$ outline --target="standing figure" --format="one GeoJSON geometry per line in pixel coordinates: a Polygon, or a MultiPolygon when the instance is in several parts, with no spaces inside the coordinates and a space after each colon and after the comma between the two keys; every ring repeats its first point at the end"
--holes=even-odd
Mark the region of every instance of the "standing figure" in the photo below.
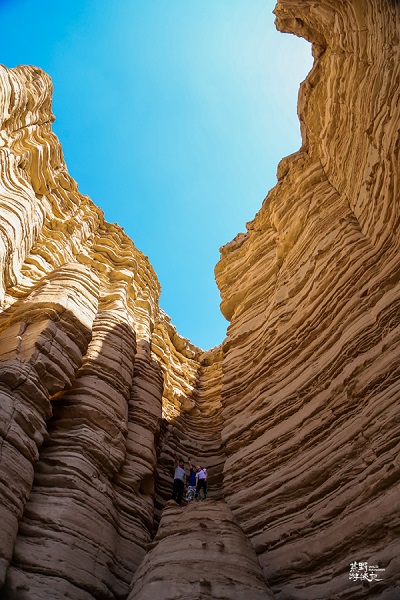
{"type": "Polygon", "coordinates": [[[202,468],[199,464],[196,467],[197,474],[196,472],[196,490],[195,499],[200,502],[200,490],[203,489],[204,500],[207,498],[207,483],[208,477],[207,470],[202,468]]]}
{"type": "Polygon", "coordinates": [[[192,465],[190,457],[188,457],[188,462],[190,470],[189,480],[189,484],[187,490],[186,499],[189,503],[191,501],[195,498],[196,488],[196,470],[194,466],[192,465]]]}
{"type": "Polygon", "coordinates": [[[206,476],[205,477],[204,494],[204,498],[207,499],[208,495],[208,475],[207,470],[204,466],[203,469],[203,470],[206,476]]]}
{"type": "Polygon", "coordinates": [[[174,477],[172,495],[172,499],[176,501],[180,505],[182,500],[184,489],[186,474],[184,468],[184,461],[181,457],[178,462],[176,457],[176,453],[174,453],[174,464],[175,466],[174,477]]]}

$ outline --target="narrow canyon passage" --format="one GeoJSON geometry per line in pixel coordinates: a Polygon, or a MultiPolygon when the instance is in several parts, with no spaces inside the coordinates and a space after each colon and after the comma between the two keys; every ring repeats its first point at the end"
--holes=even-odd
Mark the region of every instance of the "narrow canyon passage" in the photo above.
{"type": "MultiPolygon", "coordinates": [[[[156,500],[156,515],[171,496],[171,485],[174,468],[174,455],[185,460],[191,458],[193,464],[200,464],[208,469],[210,498],[217,500],[223,498],[223,470],[225,458],[224,447],[221,437],[223,423],[222,416],[221,391],[222,377],[222,356],[221,347],[200,354],[192,389],[186,397],[182,388],[180,399],[180,411],[177,416],[169,419],[163,419],[157,453],[156,500]]],[[[175,397],[178,392],[175,387],[175,397]]]]}
{"type": "Polygon", "coordinates": [[[9,600],[117,600],[182,598],[309,600],[397,600],[400,595],[400,445],[400,194],[400,6],[393,0],[280,0],[275,10],[278,28],[304,37],[313,44],[314,66],[298,94],[303,147],[278,165],[278,181],[245,231],[223,247],[215,273],[222,300],[221,309],[230,324],[223,344],[205,353],[179,334],[159,305],[160,285],[151,264],[118,225],[107,223],[100,209],[79,192],[64,163],[60,144],[51,129],[51,79],[37,67],[0,68],[0,444],[0,597],[9,600]],[[174,452],[209,468],[210,500],[180,508],[171,502],[174,452]]]}

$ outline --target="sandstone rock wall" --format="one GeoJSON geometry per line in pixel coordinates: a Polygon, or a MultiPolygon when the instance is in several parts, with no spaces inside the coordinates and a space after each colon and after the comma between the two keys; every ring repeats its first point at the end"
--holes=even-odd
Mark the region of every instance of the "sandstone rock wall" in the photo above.
{"type": "Polygon", "coordinates": [[[314,67],[300,90],[299,109],[303,138],[302,150],[279,164],[277,186],[268,194],[259,213],[242,234],[224,248],[216,272],[222,295],[222,309],[231,322],[223,349],[223,435],[227,456],[224,470],[226,499],[235,517],[252,542],[268,580],[277,598],[394,598],[400,595],[399,546],[399,378],[400,374],[399,195],[399,128],[400,8],[397,2],[280,0],[275,10],[278,28],[304,36],[313,43],[314,67]],[[349,563],[362,560],[385,569],[382,583],[349,581],[349,563]]]}
{"type": "Polygon", "coordinates": [[[36,67],[0,68],[0,597],[16,600],[163,598],[187,597],[230,598],[276,598],[280,600],[328,600],[365,598],[393,600],[400,595],[399,488],[400,293],[399,258],[399,133],[400,5],[394,0],[280,0],[275,10],[278,28],[304,36],[313,44],[314,67],[299,91],[299,112],[303,141],[301,151],[280,161],[277,183],[244,233],[222,248],[216,275],[222,298],[221,309],[231,323],[223,346],[204,352],[180,336],[158,305],[160,287],[151,265],[118,225],[106,223],[100,210],[77,187],[67,171],[58,140],[51,130],[51,81],[36,67]],[[209,467],[210,502],[178,508],[166,503],[171,494],[174,453],[209,467]],[[382,582],[349,581],[349,565],[356,560],[383,567],[382,582]]]}
{"type": "Polygon", "coordinates": [[[221,438],[222,423],[221,382],[222,377],[221,364],[222,357],[221,349],[218,347],[199,355],[199,366],[197,366],[197,377],[194,382],[195,386],[192,390],[186,392],[179,411],[174,418],[164,420],[158,445],[156,509],[157,519],[160,515],[160,511],[171,495],[171,483],[174,470],[173,452],[186,461],[190,458],[193,465],[199,464],[208,468],[209,476],[208,488],[210,498],[219,499],[223,498],[223,488],[222,473],[225,456],[224,448],[221,438]]]}
{"type": "MultiPolygon", "coordinates": [[[[51,131],[51,85],[48,76],[34,67],[1,68],[1,193],[0,262],[1,266],[0,365],[1,424],[0,495],[1,528],[0,545],[0,583],[3,595],[12,598],[125,598],[134,573],[154,533],[154,507],[158,438],[168,419],[179,418],[183,405],[192,410],[192,398],[199,377],[201,351],[179,336],[157,304],[160,287],[152,267],[119,226],[106,223],[100,210],[86,197],[81,195],[66,169],[59,142],[51,131]]],[[[158,502],[160,512],[171,491],[171,473],[158,502]]],[[[172,462],[172,449],[164,443],[163,450],[172,462]]],[[[201,453],[192,441],[190,453],[201,453]]]]}
{"type": "Polygon", "coordinates": [[[275,597],[266,584],[259,564],[253,549],[234,519],[230,510],[224,501],[211,501],[191,504],[183,511],[172,501],[165,508],[160,525],[152,547],[136,573],[128,600],[152,600],[156,598],[162,600],[174,600],[223,598],[227,600],[267,600],[275,597]]]}

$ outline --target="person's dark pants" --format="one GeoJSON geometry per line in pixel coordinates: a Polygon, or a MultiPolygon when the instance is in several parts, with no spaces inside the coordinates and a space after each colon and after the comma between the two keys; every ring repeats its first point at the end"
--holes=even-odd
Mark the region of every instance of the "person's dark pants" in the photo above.
{"type": "Polygon", "coordinates": [[[199,497],[199,493],[202,488],[203,488],[204,497],[206,500],[207,496],[207,483],[205,479],[198,479],[196,490],[195,497],[197,500],[199,497]]]}
{"type": "Polygon", "coordinates": [[[173,484],[172,499],[176,501],[179,504],[181,504],[183,494],[184,490],[184,482],[180,479],[174,479],[173,484]]]}

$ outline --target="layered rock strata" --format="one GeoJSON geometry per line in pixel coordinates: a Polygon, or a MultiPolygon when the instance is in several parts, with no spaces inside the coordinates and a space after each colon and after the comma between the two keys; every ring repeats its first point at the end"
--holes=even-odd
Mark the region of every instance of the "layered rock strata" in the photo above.
{"type": "Polygon", "coordinates": [[[153,545],[136,573],[128,600],[166,600],[207,599],[220,598],[226,600],[265,600],[274,598],[273,594],[266,584],[259,564],[253,549],[241,530],[236,523],[230,510],[226,503],[221,501],[212,501],[193,503],[183,511],[172,500],[164,510],[159,529],[153,545]]]}
{"type": "Polygon", "coordinates": [[[399,542],[399,425],[398,410],[400,387],[399,155],[400,11],[398,3],[387,1],[318,2],[281,0],[275,10],[278,28],[306,37],[313,44],[314,66],[300,90],[299,111],[303,137],[302,149],[279,164],[277,186],[269,193],[255,219],[247,225],[247,230],[224,248],[216,272],[223,299],[222,310],[231,323],[224,346],[222,399],[224,423],[222,433],[227,455],[224,471],[225,499],[255,549],[266,576],[277,598],[304,599],[349,598],[394,598],[400,595],[399,542]],[[349,564],[361,560],[385,569],[381,582],[349,581],[349,564]]]}
{"type": "Polygon", "coordinates": [[[199,464],[208,468],[209,476],[209,497],[215,500],[223,498],[223,481],[222,474],[225,457],[224,447],[221,439],[222,421],[221,388],[222,375],[221,366],[222,350],[218,347],[200,355],[193,389],[186,392],[179,411],[173,419],[164,419],[158,443],[156,511],[157,520],[161,513],[162,508],[171,495],[171,482],[174,470],[174,453],[178,458],[182,457],[186,462],[189,458],[193,465],[199,464]]]}
{"type": "Polygon", "coordinates": [[[281,600],[354,600],[358,598],[393,600],[400,595],[399,489],[400,291],[399,253],[400,7],[394,0],[280,0],[275,9],[279,29],[301,35],[313,44],[314,67],[299,91],[299,113],[303,142],[300,152],[280,161],[277,184],[246,231],[222,249],[216,275],[229,328],[223,346],[204,352],[179,335],[159,306],[160,285],[150,264],[118,225],[106,223],[100,210],[79,191],[64,165],[60,144],[51,130],[51,84],[48,76],[35,67],[0,68],[0,575],[1,597],[14,600],[57,599],[95,600],[157,597],[274,598],[281,600]],[[178,508],[166,503],[171,493],[174,453],[209,467],[211,502],[178,508]],[[351,580],[348,572],[355,561],[381,567],[381,581],[351,580]],[[193,563],[206,569],[189,578],[193,563]]]}
{"type": "MultiPolygon", "coordinates": [[[[34,67],[1,68],[1,225],[0,229],[1,259],[0,374],[1,413],[0,506],[2,534],[0,538],[0,581],[4,598],[126,598],[132,577],[154,533],[154,506],[158,437],[167,420],[178,419],[181,412],[193,408],[192,398],[199,376],[201,351],[180,337],[158,305],[160,286],[152,267],[119,226],[106,223],[100,210],[86,197],[81,195],[66,169],[58,140],[51,131],[51,85],[48,76],[34,67]]],[[[159,505],[159,512],[171,492],[171,475],[159,505]]],[[[190,452],[198,456],[201,450],[191,441],[190,452]]],[[[172,467],[172,449],[166,445],[165,450],[172,467]]]]}

